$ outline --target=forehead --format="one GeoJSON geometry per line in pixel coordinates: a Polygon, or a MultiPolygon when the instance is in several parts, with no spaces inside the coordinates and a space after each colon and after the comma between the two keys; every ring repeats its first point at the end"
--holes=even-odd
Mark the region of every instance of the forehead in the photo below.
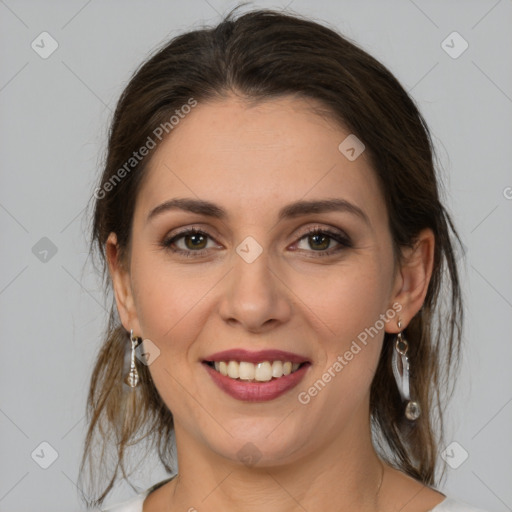
{"type": "Polygon", "coordinates": [[[238,218],[251,209],[262,214],[270,214],[284,204],[303,199],[320,199],[340,197],[353,202],[365,211],[370,218],[381,219],[385,213],[385,205],[368,157],[364,152],[352,162],[340,151],[339,146],[351,133],[330,118],[319,115],[312,109],[319,106],[315,101],[286,97],[251,105],[239,98],[232,97],[224,100],[199,104],[176,125],[169,136],[163,140],[152,156],[137,202],[138,215],[146,214],[154,206],[173,197],[194,197],[216,201],[238,218]]]}

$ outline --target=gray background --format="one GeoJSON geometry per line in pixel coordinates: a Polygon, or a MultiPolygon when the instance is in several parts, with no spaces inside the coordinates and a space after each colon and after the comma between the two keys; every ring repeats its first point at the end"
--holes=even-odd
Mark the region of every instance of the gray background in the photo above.
{"type": "MultiPolygon", "coordinates": [[[[201,22],[214,23],[235,3],[218,0],[165,1],[0,1],[0,139],[2,159],[0,198],[1,259],[0,288],[1,353],[0,362],[0,428],[1,434],[0,511],[82,510],[75,485],[85,428],[84,415],[88,381],[106,317],[101,285],[87,259],[88,220],[84,209],[92,193],[105,146],[108,123],[115,103],[135,67],[161,42],[201,22]],[[50,33],[60,46],[45,60],[30,45],[44,30],[50,33]],[[39,467],[52,461],[52,448],[40,443],[47,442],[59,455],[47,469],[39,467]]],[[[512,510],[512,346],[510,334],[512,326],[512,170],[512,4],[511,0],[451,1],[289,1],[285,2],[254,2],[251,6],[284,7],[328,21],[387,65],[416,99],[433,132],[444,172],[446,200],[466,245],[466,269],[463,274],[467,316],[464,366],[450,413],[448,439],[460,443],[449,448],[450,461],[457,469],[448,468],[444,493],[494,511],[512,510]],[[463,40],[445,38],[456,30],[470,46],[455,59],[463,40]]],[[[132,478],[141,491],[166,476],[154,459],[147,459],[132,478]]],[[[124,500],[134,494],[131,488],[122,483],[106,503],[124,500]]]]}

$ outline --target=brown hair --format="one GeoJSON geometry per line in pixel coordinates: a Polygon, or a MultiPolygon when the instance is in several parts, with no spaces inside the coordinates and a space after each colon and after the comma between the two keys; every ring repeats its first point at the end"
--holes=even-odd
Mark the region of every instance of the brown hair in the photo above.
{"type": "MultiPolygon", "coordinates": [[[[216,27],[195,30],[174,38],[147,60],[134,74],[121,96],[112,121],[104,170],[95,196],[91,246],[91,252],[98,248],[107,289],[111,291],[104,244],[112,231],[116,233],[122,261],[129,260],[131,229],[135,200],[149,160],[144,158],[114,183],[113,178],[137,150],[155,135],[155,130],[191,99],[200,102],[224,98],[232,92],[250,101],[261,101],[286,95],[312,99],[365,144],[386,202],[396,259],[400,258],[400,248],[413,246],[420,229],[431,228],[435,235],[434,269],[423,307],[406,328],[404,334],[409,343],[412,373],[411,393],[421,405],[422,415],[414,422],[404,421],[403,406],[393,378],[391,363],[394,336],[386,333],[379,365],[372,385],[370,405],[375,446],[389,463],[427,485],[436,485],[436,462],[439,444],[442,440],[444,392],[451,393],[452,373],[458,367],[463,313],[454,242],[461,242],[441,201],[430,133],[414,102],[393,75],[380,63],[356,45],[328,27],[299,16],[270,10],[257,10],[235,17],[233,10],[216,27]]],[[[94,463],[94,474],[104,487],[99,496],[93,491],[94,498],[87,498],[88,505],[100,505],[115,483],[119,467],[125,479],[124,456],[127,447],[149,438],[167,472],[173,473],[173,417],[156,389],[146,366],[136,362],[141,381],[134,391],[122,382],[124,358],[129,345],[127,333],[119,321],[114,300],[104,341],[93,370],[87,404],[88,428],[80,471],[82,480],[85,461],[93,455],[93,435],[100,434],[100,462],[94,463]],[[105,468],[106,479],[99,466],[106,463],[106,449],[114,447],[115,471],[105,468]],[[133,437],[143,431],[139,440],[133,437]]]]}

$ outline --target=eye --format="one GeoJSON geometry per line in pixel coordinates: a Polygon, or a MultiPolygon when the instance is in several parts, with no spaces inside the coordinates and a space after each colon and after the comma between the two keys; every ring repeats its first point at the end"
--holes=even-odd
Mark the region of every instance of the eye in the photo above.
{"type": "Polygon", "coordinates": [[[329,256],[352,246],[350,239],[345,234],[331,231],[327,229],[317,228],[308,229],[307,234],[301,237],[296,245],[299,250],[304,250],[308,252],[316,252],[315,257],[329,256]],[[303,245],[308,247],[300,247],[301,241],[304,241],[303,245]],[[333,242],[339,244],[333,248],[332,246],[333,242]]]}
{"type": "Polygon", "coordinates": [[[164,239],[161,244],[165,248],[175,253],[181,254],[187,257],[195,257],[204,255],[212,247],[208,247],[208,239],[211,238],[207,233],[196,228],[189,228],[169,238],[164,239]]]}
{"type": "MultiPolygon", "coordinates": [[[[313,257],[330,256],[352,246],[352,244],[348,236],[342,233],[316,227],[308,230],[295,244],[292,249],[293,251],[297,250],[314,253],[313,257]],[[334,242],[338,246],[332,247],[334,242]],[[307,247],[300,247],[301,243],[307,247]]],[[[196,228],[188,228],[170,237],[163,240],[160,244],[162,247],[174,253],[188,257],[200,257],[205,255],[213,248],[218,248],[218,244],[208,245],[209,240],[213,241],[212,237],[204,231],[196,228]]]]}

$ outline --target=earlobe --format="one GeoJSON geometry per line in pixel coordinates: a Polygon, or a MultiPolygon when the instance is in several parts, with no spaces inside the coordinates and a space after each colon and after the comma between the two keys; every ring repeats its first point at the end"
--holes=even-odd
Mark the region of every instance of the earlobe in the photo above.
{"type": "MultiPolygon", "coordinates": [[[[402,251],[402,260],[397,274],[396,289],[392,301],[401,304],[402,308],[400,316],[405,327],[421,308],[424,302],[432,276],[434,257],[435,237],[431,229],[425,229],[420,232],[414,245],[412,248],[407,248],[402,251]]],[[[390,332],[395,332],[394,328],[390,325],[390,332]]]]}
{"type": "Polygon", "coordinates": [[[105,248],[106,256],[110,275],[112,280],[112,284],[119,316],[124,327],[128,332],[132,329],[136,332],[140,332],[133,297],[129,270],[125,269],[120,259],[119,251],[116,234],[112,232],[108,237],[105,248]]]}

